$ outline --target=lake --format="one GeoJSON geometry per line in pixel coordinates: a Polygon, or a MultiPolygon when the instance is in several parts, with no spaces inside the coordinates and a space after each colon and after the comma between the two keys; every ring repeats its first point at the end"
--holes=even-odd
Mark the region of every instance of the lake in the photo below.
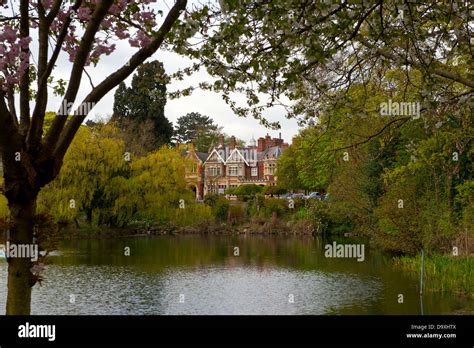
{"type": "MultiPolygon", "coordinates": [[[[125,315],[180,314],[285,314],[292,315],[351,314],[420,314],[422,309],[420,301],[418,275],[405,274],[393,267],[390,257],[365,245],[365,257],[362,263],[355,258],[329,258],[325,256],[325,245],[332,243],[364,243],[353,239],[341,238],[323,240],[318,237],[281,237],[246,235],[230,236],[208,236],[189,235],[183,236],[134,237],[109,240],[81,240],[63,241],[60,245],[58,256],[50,256],[42,285],[33,287],[32,314],[61,314],[74,315],[97,314],[125,315]]],[[[423,298],[423,314],[448,314],[474,307],[474,301],[455,295],[426,292],[423,298]]],[[[5,314],[7,267],[3,258],[0,262],[0,312],[5,314]]]]}

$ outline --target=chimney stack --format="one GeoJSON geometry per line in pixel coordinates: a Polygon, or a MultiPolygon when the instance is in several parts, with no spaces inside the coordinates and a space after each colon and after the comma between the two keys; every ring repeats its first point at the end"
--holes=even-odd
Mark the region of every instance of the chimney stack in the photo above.
{"type": "Polygon", "coordinates": [[[266,137],[265,138],[265,148],[268,148],[272,146],[272,140],[269,134],[267,133],[266,137]]]}
{"type": "Polygon", "coordinates": [[[224,135],[222,134],[219,135],[219,139],[218,142],[219,140],[219,145],[220,147],[224,147],[224,135]]]}
{"type": "Polygon", "coordinates": [[[259,137],[258,139],[257,148],[257,152],[263,152],[265,149],[265,139],[263,137],[259,137]]]}
{"type": "Polygon", "coordinates": [[[235,149],[236,145],[236,140],[235,136],[231,136],[229,144],[231,150],[235,149]]]}

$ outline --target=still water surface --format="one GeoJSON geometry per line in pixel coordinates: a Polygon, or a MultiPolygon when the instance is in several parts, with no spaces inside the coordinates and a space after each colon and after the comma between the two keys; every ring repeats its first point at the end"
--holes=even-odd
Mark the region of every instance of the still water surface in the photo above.
{"type": "MultiPolygon", "coordinates": [[[[135,314],[297,314],[420,314],[421,308],[417,275],[404,274],[392,266],[390,257],[379,252],[365,248],[365,260],[325,258],[324,245],[333,241],[309,237],[226,236],[162,236],[126,238],[113,240],[87,240],[63,241],[60,246],[60,256],[52,256],[44,274],[45,282],[33,289],[32,314],[135,314]],[[130,256],[123,255],[126,247],[130,247],[130,256]],[[234,256],[235,247],[239,247],[239,256],[234,256]],[[403,294],[403,303],[399,303],[399,294],[403,294]]],[[[447,314],[474,308],[474,301],[454,295],[427,293],[423,300],[423,314],[447,314]]],[[[4,313],[6,297],[6,261],[0,260],[0,311],[4,313]]],[[[356,241],[342,238],[337,243],[353,243],[356,241]]]]}

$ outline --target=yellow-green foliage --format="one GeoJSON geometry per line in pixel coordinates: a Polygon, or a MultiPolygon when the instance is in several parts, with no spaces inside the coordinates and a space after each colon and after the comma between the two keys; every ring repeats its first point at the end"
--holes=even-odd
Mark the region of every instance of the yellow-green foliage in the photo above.
{"type": "Polygon", "coordinates": [[[44,213],[50,213],[57,219],[69,220],[76,217],[82,211],[87,208],[95,208],[97,201],[104,198],[103,192],[114,190],[116,182],[113,178],[127,171],[128,164],[124,159],[125,148],[122,140],[112,137],[117,130],[105,126],[101,129],[91,129],[84,127],[80,129],[65,157],[59,177],[42,190],[38,198],[38,211],[44,213]]]}
{"type": "MultiPolygon", "coordinates": [[[[9,215],[9,211],[7,203],[8,203],[6,198],[2,195],[0,193],[0,219],[6,219],[9,215]]],[[[0,187],[4,186],[3,185],[3,179],[4,178],[0,177],[0,187]]]]}
{"type": "Polygon", "coordinates": [[[114,126],[106,125],[90,129],[85,127],[80,129],[65,158],[61,173],[57,179],[41,191],[38,201],[39,212],[52,214],[56,219],[69,221],[75,218],[89,217],[94,225],[108,224],[116,226],[124,226],[131,222],[155,222],[161,224],[189,225],[209,220],[212,216],[210,208],[203,205],[197,205],[194,201],[194,196],[187,186],[185,175],[186,161],[179,149],[171,149],[165,146],[154,152],[138,158],[131,156],[128,160],[124,143],[121,139],[119,131],[114,126]],[[71,200],[74,200],[75,208],[71,208],[71,200]]]}
{"type": "Polygon", "coordinates": [[[185,160],[176,149],[171,149],[165,146],[160,149],[146,156],[138,159],[131,164],[131,177],[124,187],[126,191],[119,200],[117,209],[127,206],[134,205],[141,216],[152,218],[160,223],[166,223],[172,221],[177,209],[185,211],[191,203],[193,197],[191,192],[187,187],[184,174],[185,168],[185,160]],[[185,208],[180,208],[180,202],[183,207],[185,208]]]}
{"type": "Polygon", "coordinates": [[[6,198],[2,195],[0,195],[0,219],[5,219],[7,218],[9,214],[9,210],[7,205],[7,201],[6,198]]]}

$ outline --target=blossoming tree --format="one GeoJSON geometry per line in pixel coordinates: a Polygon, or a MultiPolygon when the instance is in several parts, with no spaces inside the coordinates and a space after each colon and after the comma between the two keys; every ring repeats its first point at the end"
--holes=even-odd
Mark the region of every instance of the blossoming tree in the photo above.
{"type": "MultiPolygon", "coordinates": [[[[170,33],[186,33],[187,27],[178,19],[186,10],[187,0],[177,0],[166,15],[151,4],[153,0],[132,1],[124,0],[20,0],[15,2],[0,0],[0,153],[4,166],[4,194],[8,200],[12,221],[10,232],[10,244],[33,244],[36,198],[41,189],[58,175],[64,156],[76,133],[90,110],[82,107],[70,111],[63,105],[93,105],[132,73],[135,69],[160,48],[169,44],[170,33]],[[124,65],[91,89],[82,102],[78,100],[78,91],[87,65],[97,65],[102,56],[112,54],[118,40],[127,40],[136,51],[124,65]],[[52,84],[63,100],[49,129],[43,135],[43,126],[48,99],[48,90],[52,84]],[[54,72],[60,54],[67,54],[71,63],[68,81],[54,80],[54,72]]],[[[8,279],[7,314],[30,314],[31,290],[37,279],[34,274],[38,267],[28,258],[9,258],[8,263],[8,279]]]]}
{"type": "MultiPolygon", "coordinates": [[[[204,66],[215,79],[212,83],[202,82],[200,88],[220,92],[235,114],[242,116],[252,115],[268,125],[262,114],[263,109],[284,104],[284,96],[293,103],[287,110],[289,117],[317,118],[322,108],[330,109],[341,103],[340,93],[354,83],[366,84],[374,74],[383,74],[394,68],[419,72],[423,78],[416,97],[421,101],[444,103],[471,103],[474,84],[472,73],[472,26],[469,21],[470,10],[466,2],[453,0],[424,3],[391,0],[363,1],[277,0],[240,0],[198,1],[206,4],[187,12],[187,0],[176,0],[159,27],[156,18],[163,14],[151,7],[151,0],[22,0],[12,1],[0,0],[0,151],[4,164],[5,193],[13,219],[10,236],[13,243],[28,244],[32,242],[36,200],[39,190],[57,176],[64,156],[79,127],[87,115],[88,108],[78,108],[70,112],[62,106],[75,103],[86,65],[99,64],[100,56],[112,54],[115,48],[114,41],[125,40],[138,50],[122,67],[92,88],[81,104],[94,104],[132,73],[134,69],[160,48],[170,48],[193,59],[195,64],[176,73],[174,77],[180,79],[204,66]],[[43,135],[43,122],[48,99],[48,86],[56,82],[55,91],[64,96],[50,129],[43,135]],[[68,54],[72,64],[68,81],[54,81],[53,71],[61,52],[68,54]],[[237,105],[231,96],[235,92],[245,93],[248,106],[237,105]],[[186,20],[182,22],[178,18],[182,12],[186,12],[186,20]],[[455,93],[446,92],[446,86],[452,86],[455,93]],[[32,41],[32,37],[37,38],[37,46],[32,41]],[[34,61],[32,47],[36,50],[34,61]]],[[[7,314],[26,314],[30,312],[31,287],[35,282],[31,261],[24,259],[9,259],[7,314]]],[[[410,118],[402,117],[391,120],[378,131],[366,138],[371,139],[392,126],[398,127],[410,118]]],[[[193,90],[189,88],[175,94],[187,95],[193,90]]]]}

